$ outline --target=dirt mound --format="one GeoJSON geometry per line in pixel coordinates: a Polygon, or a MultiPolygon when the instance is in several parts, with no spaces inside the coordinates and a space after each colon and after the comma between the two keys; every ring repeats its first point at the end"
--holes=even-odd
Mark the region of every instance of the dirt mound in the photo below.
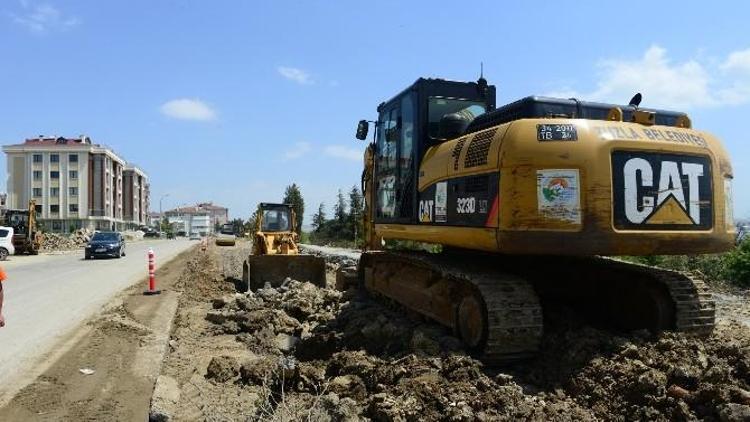
{"type": "MultiPolygon", "coordinates": [[[[235,355],[243,358],[226,358],[226,346],[193,352],[213,356],[199,372],[210,386],[202,389],[219,388],[223,395],[208,395],[206,401],[244,397],[243,418],[278,420],[310,419],[315,420],[598,420],[642,419],[647,420],[747,420],[750,410],[750,331],[743,325],[722,319],[713,336],[705,340],[672,333],[655,336],[645,332],[617,333],[595,329],[561,310],[551,310],[541,351],[535,359],[503,368],[488,368],[465,352],[450,331],[419,318],[409,317],[400,307],[390,307],[354,289],[344,292],[287,279],[279,288],[267,287],[248,294],[223,293],[204,298],[203,329],[197,336],[210,336],[205,342],[232,342],[235,355]]],[[[211,279],[210,260],[217,257],[208,253],[201,277],[211,279]]]]}
{"type": "Polygon", "coordinates": [[[176,289],[180,290],[191,299],[204,300],[209,300],[215,296],[217,292],[229,292],[234,291],[231,285],[227,284],[221,272],[218,264],[215,250],[211,248],[206,251],[192,257],[187,263],[179,280],[175,285],[176,289]]]}
{"type": "MultiPolygon", "coordinates": [[[[317,412],[335,420],[341,412],[353,417],[380,420],[404,419],[409,420],[450,418],[460,420],[493,420],[499,418],[554,418],[564,415],[574,415],[578,419],[591,417],[590,413],[566,397],[556,400],[524,395],[523,389],[506,376],[497,377],[487,372],[480,362],[461,352],[458,340],[441,327],[407,318],[400,311],[389,309],[353,291],[345,293],[291,280],[276,288],[267,287],[254,293],[230,296],[213,301],[213,309],[207,313],[207,320],[215,324],[215,330],[223,334],[236,334],[236,338],[261,358],[246,362],[240,369],[240,381],[247,386],[261,386],[266,390],[264,406],[258,407],[278,416],[278,411],[287,416],[295,412],[279,406],[290,401],[308,406],[317,395],[317,412]]],[[[215,371],[209,367],[213,379],[215,371]]]]}

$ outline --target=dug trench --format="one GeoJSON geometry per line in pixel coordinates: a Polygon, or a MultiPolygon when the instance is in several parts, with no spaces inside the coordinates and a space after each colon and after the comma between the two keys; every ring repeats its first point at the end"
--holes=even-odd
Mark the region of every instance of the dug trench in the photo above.
{"type": "Polygon", "coordinates": [[[149,402],[155,381],[160,369],[169,336],[169,328],[176,309],[178,293],[173,289],[191,256],[200,253],[194,248],[179,255],[158,269],[156,275],[158,287],[164,290],[161,295],[144,296],[145,279],[119,294],[100,314],[94,317],[77,331],[74,344],[35,380],[20,391],[0,411],[0,421],[69,420],[147,420],[149,402]]]}
{"type": "MultiPolygon", "coordinates": [[[[183,289],[170,344],[151,410],[152,420],[506,420],[750,420],[750,330],[742,322],[748,313],[747,301],[722,301],[715,332],[705,340],[673,332],[655,335],[644,332],[617,333],[592,327],[571,310],[562,307],[546,309],[546,330],[540,353],[533,359],[504,367],[490,369],[464,352],[459,342],[448,330],[369,297],[353,287],[345,291],[335,290],[332,271],[326,288],[288,279],[278,288],[267,287],[251,293],[237,293],[234,287],[247,252],[247,244],[231,248],[210,247],[206,254],[192,256],[176,289],[183,289]]],[[[351,263],[349,259],[327,255],[329,271],[351,263]]]]}

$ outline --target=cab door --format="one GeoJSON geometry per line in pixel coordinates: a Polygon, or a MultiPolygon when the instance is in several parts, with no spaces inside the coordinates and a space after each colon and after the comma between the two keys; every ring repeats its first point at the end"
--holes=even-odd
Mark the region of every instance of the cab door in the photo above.
{"type": "Polygon", "coordinates": [[[381,109],[378,125],[378,133],[375,158],[375,194],[375,223],[411,223],[415,214],[415,162],[414,158],[416,145],[415,102],[413,93],[409,92],[399,98],[388,103],[381,109]]]}

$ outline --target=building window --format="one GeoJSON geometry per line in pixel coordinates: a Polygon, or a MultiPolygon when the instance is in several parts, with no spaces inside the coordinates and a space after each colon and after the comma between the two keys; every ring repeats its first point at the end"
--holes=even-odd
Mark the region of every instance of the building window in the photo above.
{"type": "Polygon", "coordinates": [[[50,196],[54,197],[58,197],[59,195],[59,187],[51,187],[50,190],[50,196]]]}
{"type": "Polygon", "coordinates": [[[36,163],[42,163],[43,159],[41,154],[33,154],[33,162],[36,163]]]}
{"type": "Polygon", "coordinates": [[[72,163],[78,163],[78,154],[69,154],[69,162],[72,163]]]}
{"type": "Polygon", "coordinates": [[[50,174],[50,178],[53,179],[59,179],[60,175],[59,171],[51,171],[50,174]]]}
{"type": "Polygon", "coordinates": [[[42,195],[42,188],[33,188],[33,196],[36,197],[41,197],[42,195]]]}
{"type": "Polygon", "coordinates": [[[33,173],[33,179],[36,180],[41,180],[42,178],[42,171],[36,170],[34,170],[33,173]]]}
{"type": "Polygon", "coordinates": [[[74,213],[78,213],[78,204],[69,204],[69,212],[74,213]]]}
{"type": "Polygon", "coordinates": [[[62,222],[58,220],[52,222],[52,230],[55,231],[61,231],[62,229],[62,222]]]}
{"type": "Polygon", "coordinates": [[[50,213],[55,214],[59,213],[59,205],[50,205],[50,213]]]}
{"type": "Polygon", "coordinates": [[[78,194],[78,187],[69,187],[69,195],[73,196],[77,196],[78,194]]]}
{"type": "Polygon", "coordinates": [[[72,179],[77,179],[78,177],[78,171],[72,170],[70,171],[69,172],[69,178],[72,179]]]}
{"type": "Polygon", "coordinates": [[[43,205],[39,204],[35,205],[35,210],[37,214],[41,214],[43,210],[43,205]]]}
{"type": "Polygon", "coordinates": [[[50,162],[53,163],[58,163],[59,161],[59,154],[51,154],[50,157],[50,162]]]}

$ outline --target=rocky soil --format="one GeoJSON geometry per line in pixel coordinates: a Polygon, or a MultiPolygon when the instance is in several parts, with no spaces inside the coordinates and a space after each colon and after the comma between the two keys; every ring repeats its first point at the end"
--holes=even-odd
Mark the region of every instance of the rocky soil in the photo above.
{"type": "MultiPolygon", "coordinates": [[[[233,248],[209,248],[208,252],[191,263],[195,277],[184,279],[184,292],[164,374],[176,379],[181,395],[173,417],[179,420],[485,420],[750,420],[750,330],[736,316],[748,311],[747,302],[723,303],[718,326],[712,337],[702,340],[671,333],[655,336],[642,332],[616,334],[592,328],[567,309],[549,309],[546,333],[541,353],[533,360],[502,368],[487,368],[462,350],[459,342],[446,329],[375,301],[353,288],[345,292],[288,279],[282,286],[245,294],[234,294],[232,278],[239,277],[246,244],[233,248]]],[[[330,264],[331,269],[352,263],[335,257],[330,264]]]]}
{"type": "Polygon", "coordinates": [[[86,245],[90,239],[93,233],[83,229],[79,229],[69,235],[58,234],[54,233],[45,233],[42,238],[42,243],[41,248],[44,252],[80,249],[86,245]]]}
{"type": "MultiPolygon", "coordinates": [[[[42,252],[50,252],[76,250],[85,247],[93,235],[93,232],[85,229],[79,229],[70,234],[45,233],[42,238],[42,243],[41,248],[42,252]]],[[[127,241],[134,241],[143,240],[144,231],[126,231],[122,233],[127,241]]]]}

